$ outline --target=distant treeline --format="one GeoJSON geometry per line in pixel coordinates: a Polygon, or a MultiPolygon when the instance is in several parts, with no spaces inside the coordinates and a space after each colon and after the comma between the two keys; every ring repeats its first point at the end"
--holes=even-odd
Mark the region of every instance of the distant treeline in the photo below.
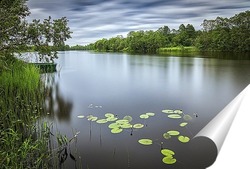
{"type": "Polygon", "coordinates": [[[109,51],[124,51],[144,53],[155,53],[161,49],[160,51],[165,48],[177,47],[187,47],[192,46],[196,49],[200,51],[227,51],[250,52],[250,11],[245,11],[234,16],[230,18],[226,18],[218,17],[213,20],[204,20],[202,24],[202,30],[195,30],[192,24],[186,24],[188,25],[181,24],[177,30],[173,29],[171,30],[168,26],[164,26],[155,31],[152,30],[148,31],[139,30],[141,31],[132,31],[128,33],[126,38],[120,35],[109,39],[104,38],[85,46],[78,45],[70,47],[71,50],[86,50],[109,51]]]}

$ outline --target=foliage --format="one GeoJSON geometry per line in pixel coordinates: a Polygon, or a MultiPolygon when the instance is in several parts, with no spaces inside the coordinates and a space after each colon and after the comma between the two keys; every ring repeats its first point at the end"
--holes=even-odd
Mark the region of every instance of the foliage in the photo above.
{"type": "Polygon", "coordinates": [[[152,30],[146,31],[141,30],[137,31],[132,31],[128,33],[126,38],[122,36],[119,36],[108,39],[103,39],[99,40],[94,43],[84,46],[75,46],[70,48],[73,50],[86,50],[109,51],[124,51],[140,53],[160,53],[178,51],[184,52],[205,51],[250,51],[250,11],[245,11],[234,16],[230,18],[226,18],[218,17],[214,20],[204,20],[202,24],[203,30],[198,30],[196,31],[192,24],[186,24],[188,25],[181,24],[177,30],[173,29],[171,30],[168,26],[164,26],[155,31],[152,30]]]}
{"type": "Polygon", "coordinates": [[[218,51],[242,51],[240,52],[250,51],[250,33],[249,35],[250,29],[250,11],[246,11],[241,13],[240,13],[230,18],[226,18],[218,17],[216,19],[212,20],[204,20],[202,24],[203,28],[203,32],[197,37],[196,41],[196,45],[200,50],[209,51],[207,50],[218,51]]]}
{"type": "Polygon", "coordinates": [[[0,75],[0,114],[1,118],[0,123],[0,162],[0,166],[3,168],[46,168],[48,163],[46,161],[49,157],[48,148],[49,130],[47,126],[36,123],[39,117],[44,113],[43,108],[44,104],[43,99],[44,95],[41,91],[41,86],[39,72],[33,65],[29,65],[19,61],[13,61],[13,63],[9,65],[10,70],[3,71],[0,75]]]}
{"type": "Polygon", "coordinates": [[[67,27],[68,20],[64,17],[60,19],[51,20],[51,17],[42,21],[34,19],[30,24],[26,19],[26,18],[30,13],[28,8],[26,4],[27,0],[0,0],[0,18],[1,22],[0,27],[0,59],[2,63],[14,56],[14,53],[18,53],[21,51],[28,50],[32,45],[34,50],[38,52],[41,60],[48,61],[53,61],[57,56],[56,48],[50,47],[52,46],[59,47],[64,46],[65,41],[70,38],[71,33],[68,26],[67,27]]]}

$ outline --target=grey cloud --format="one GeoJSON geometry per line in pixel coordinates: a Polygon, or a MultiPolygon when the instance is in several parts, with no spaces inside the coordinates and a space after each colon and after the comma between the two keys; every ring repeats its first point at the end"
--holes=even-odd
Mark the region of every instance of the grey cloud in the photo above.
{"type": "Polygon", "coordinates": [[[226,17],[230,17],[237,13],[247,10],[250,6],[250,2],[246,0],[223,0],[219,1],[195,0],[69,0],[45,0],[41,1],[35,0],[29,0],[28,5],[32,13],[29,19],[38,18],[46,18],[50,16],[57,18],[65,16],[69,19],[69,25],[74,33],[73,32],[72,38],[67,43],[71,45],[78,44],[83,44],[96,41],[101,38],[109,38],[120,34],[125,35],[130,31],[156,29],[164,25],[168,26],[172,29],[177,29],[181,23],[185,24],[189,23],[194,25],[196,29],[200,29],[200,25],[204,19],[213,19],[219,16],[226,17]]]}

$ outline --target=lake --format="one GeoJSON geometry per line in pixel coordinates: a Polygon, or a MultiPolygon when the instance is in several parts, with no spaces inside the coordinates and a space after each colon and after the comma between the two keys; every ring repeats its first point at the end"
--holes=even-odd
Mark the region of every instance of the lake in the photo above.
{"type": "Polygon", "coordinates": [[[194,57],[186,56],[179,57],[175,56],[139,55],[132,55],[120,53],[97,53],[85,51],[68,51],[59,53],[59,57],[56,61],[59,72],[44,75],[47,84],[51,86],[50,99],[47,100],[48,112],[47,118],[53,125],[53,134],[59,133],[71,139],[76,132],[80,132],[77,137],[77,141],[71,144],[68,150],[74,158],[69,157],[62,163],[62,167],[69,168],[73,166],[77,168],[102,169],[135,169],[170,168],[183,169],[186,165],[181,161],[188,159],[188,155],[183,157],[182,152],[186,144],[179,141],[177,136],[172,136],[168,139],[164,138],[162,134],[172,130],[179,131],[181,135],[191,138],[197,133],[239,93],[250,83],[250,59],[233,59],[211,58],[198,55],[194,57]],[[126,116],[132,116],[131,125],[142,124],[142,128],[133,128],[129,127],[120,133],[113,134],[108,126],[116,121],[100,124],[95,120],[102,119],[108,119],[106,113],[112,113],[114,118],[122,119],[126,116]],[[174,158],[178,161],[171,165],[161,162],[164,157],[160,149],[169,149],[175,152],[174,158]],[[177,110],[182,110],[177,119],[169,118],[168,114],[161,112],[166,109],[177,110]],[[144,138],[152,140],[153,145],[142,145],[137,141],[144,138]],[[155,113],[147,119],[139,117],[149,112],[155,113]],[[184,127],[179,126],[183,121],[189,123],[184,127]],[[184,115],[189,115],[192,119],[182,119],[184,115]]]}

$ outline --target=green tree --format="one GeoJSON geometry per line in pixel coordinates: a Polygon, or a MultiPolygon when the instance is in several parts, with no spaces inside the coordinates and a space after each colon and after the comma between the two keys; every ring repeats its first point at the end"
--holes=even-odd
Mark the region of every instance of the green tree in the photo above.
{"type": "Polygon", "coordinates": [[[51,21],[51,17],[42,21],[38,20],[34,20],[30,23],[25,19],[30,13],[28,8],[26,4],[27,0],[0,0],[0,18],[1,22],[0,27],[0,59],[2,63],[9,59],[13,58],[14,54],[28,49],[33,46],[35,46],[35,51],[37,51],[39,55],[41,60],[49,61],[49,60],[53,61],[57,56],[56,48],[52,48],[51,46],[59,47],[63,46],[65,41],[70,38],[71,38],[70,33],[71,34],[69,27],[67,25],[68,21],[65,17],[51,21]]]}

